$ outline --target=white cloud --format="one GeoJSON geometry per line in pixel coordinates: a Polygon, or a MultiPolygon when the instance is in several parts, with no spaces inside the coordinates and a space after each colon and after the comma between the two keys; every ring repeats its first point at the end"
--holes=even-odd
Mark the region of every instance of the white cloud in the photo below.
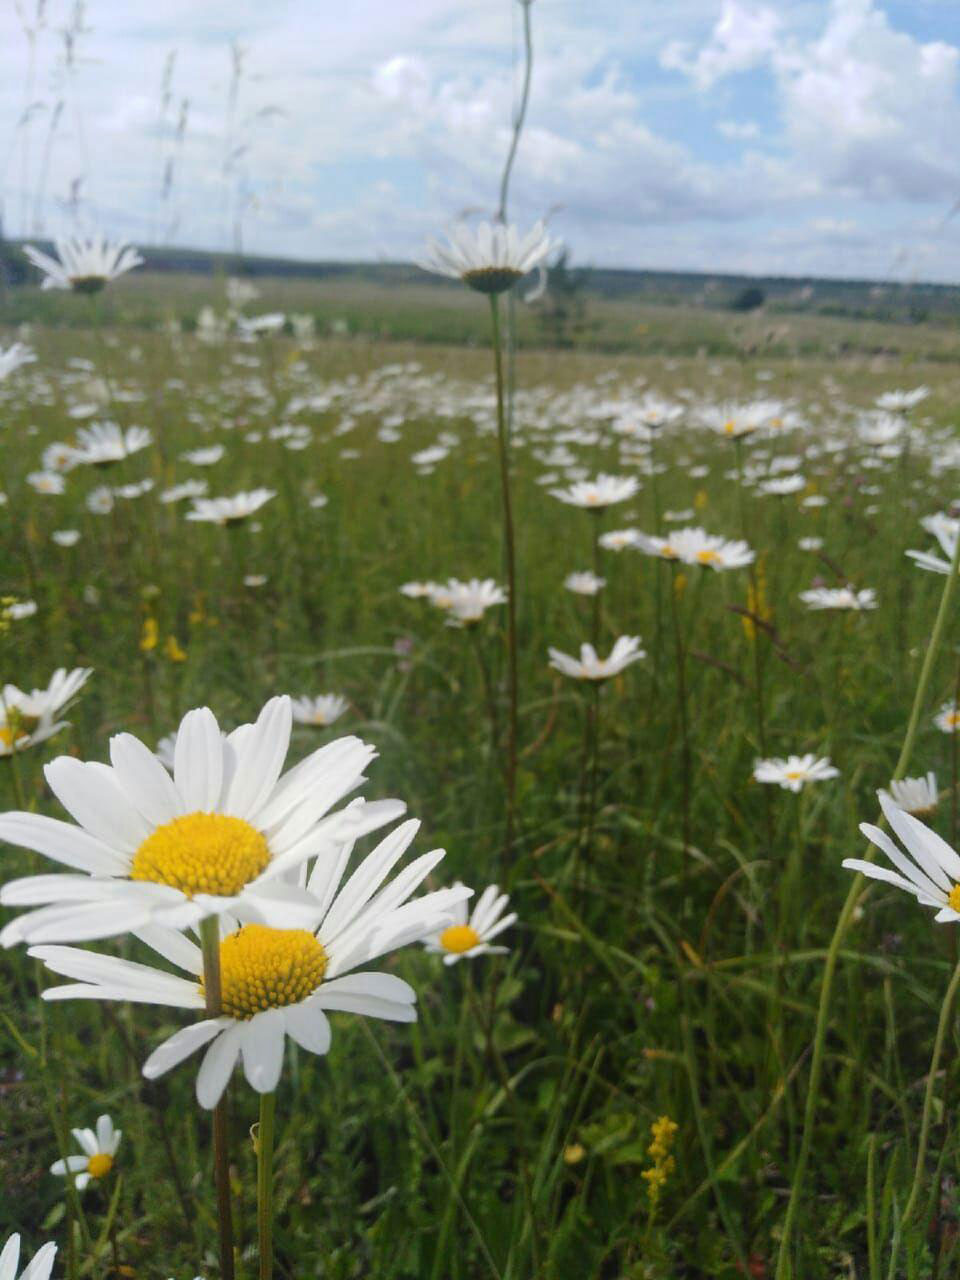
{"type": "Polygon", "coordinates": [[[689,75],[701,89],[708,89],[719,79],[730,74],[750,70],[765,61],[776,48],[781,19],[767,6],[746,4],[739,0],[723,0],[721,13],[707,43],[694,55],[689,44],[682,41],[670,42],[661,54],[661,63],[665,68],[680,70],[689,75]]]}

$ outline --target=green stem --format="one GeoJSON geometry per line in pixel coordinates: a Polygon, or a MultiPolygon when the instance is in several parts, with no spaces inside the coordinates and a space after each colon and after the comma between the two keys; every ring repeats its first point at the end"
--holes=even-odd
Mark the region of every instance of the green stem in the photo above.
{"type": "Polygon", "coordinates": [[[259,1248],[259,1280],[271,1280],[273,1272],[273,1166],[276,1094],[272,1092],[262,1094],[260,1100],[260,1117],[257,1140],[257,1209],[259,1248]]]}
{"type": "Polygon", "coordinates": [[[960,986],[960,963],[954,970],[942,1004],[925,1090],[920,1133],[912,1188],[903,1212],[902,1221],[905,1228],[915,1209],[921,1187],[933,1107],[933,1099],[936,1076],[957,991],[960,986]]]}
{"type": "MultiPolygon", "coordinates": [[[[217,1205],[221,1280],[234,1280],[234,1262],[233,1229],[229,1161],[229,1147],[226,1104],[222,1097],[213,1112],[214,1170],[217,1205]]],[[[204,920],[200,927],[204,967],[204,987],[207,1017],[218,1017],[222,1011],[220,972],[219,918],[213,916],[204,920]]]]}
{"type": "MultiPolygon", "coordinates": [[[[775,1280],[790,1280],[793,1274],[790,1259],[791,1238],[810,1153],[816,1119],[833,980],[841,945],[863,884],[863,873],[856,873],[840,913],[827,953],[820,995],[804,1114],[804,1128],[781,1237],[775,1280]]],[[[903,743],[892,778],[898,780],[904,776],[912,753],[920,718],[948,617],[960,567],[960,538],[958,538],[925,654],[903,743]]],[[[872,861],[876,854],[872,845],[864,852],[864,859],[872,861]]]]}
{"type": "Polygon", "coordinates": [[[510,480],[509,441],[506,428],[499,306],[499,295],[490,294],[490,304],[496,383],[499,466],[500,470],[506,571],[508,595],[507,606],[508,634],[508,709],[506,779],[506,827],[503,855],[503,874],[506,881],[512,854],[515,822],[518,700],[515,550],[510,480]]]}

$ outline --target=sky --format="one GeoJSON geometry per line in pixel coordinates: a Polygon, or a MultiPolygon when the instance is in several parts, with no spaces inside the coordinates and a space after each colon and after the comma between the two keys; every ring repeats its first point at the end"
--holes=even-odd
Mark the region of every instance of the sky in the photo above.
{"type": "MultiPolygon", "coordinates": [[[[0,207],[7,236],[101,231],[142,244],[171,244],[322,260],[416,260],[427,238],[464,218],[493,215],[521,84],[524,6],[515,0],[137,0],[0,0],[0,207]]],[[[577,265],[955,282],[960,278],[960,2],[943,0],[529,0],[535,58],[529,109],[510,189],[508,216],[524,226],[544,216],[577,265]]]]}

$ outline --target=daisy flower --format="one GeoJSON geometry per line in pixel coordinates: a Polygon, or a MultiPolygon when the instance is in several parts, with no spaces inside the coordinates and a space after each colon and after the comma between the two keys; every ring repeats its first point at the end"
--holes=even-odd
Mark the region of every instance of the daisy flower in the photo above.
{"type": "Polygon", "coordinates": [[[777,401],[762,400],[743,404],[730,403],[704,406],[699,409],[696,416],[701,424],[716,433],[730,439],[740,439],[764,428],[778,428],[783,425],[784,405],[777,401]]]}
{"type": "MultiPolygon", "coordinates": [[[[457,903],[451,913],[451,923],[425,940],[425,947],[430,953],[443,954],[445,965],[452,965],[463,959],[471,959],[486,954],[506,954],[509,948],[490,945],[494,938],[515,923],[517,916],[515,912],[502,915],[510,900],[508,894],[501,894],[497,885],[490,885],[482,893],[469,917],[466,899],[457,903]]],[[[459,882],[454,887],[459,889],[463,887],[459,882]]]]}
{"type": "Polygon", "coordinates": [[[210,466],[215,464],[224,457],[225,449],[222,444],[219,444],[182,453],[180,456],[183,461],[196,466],[210,466]]]}
{"type": "Polygon", "coordinates": [[[79,542],[81,535],[79,530],[73,529],[64,529],[51,532],[51,539],[56,545],[67,548],[75,545],[79,542]]]}
{"type": "Polygon", "coordinates": [[[46,689],[34,689],[28,693],[11,684],[5,685],[0,694],[0,758],[21,751],[45,741],[67,726],[68,721],[54,719],[79,692],[92,673],[92,668],[80,668],[69,671],[61,667],[53,673],[46,689]]]}
{"type": "Polygon", "coordinates": [[[141,264],[143,260],[135,249],[122,242],[111,242],[101,234],[85,240],[75,237],[55,240],[56,259],[32,246],[24,246],[24,252],[33,265],[44,273],[42,289],[69,289],[75,292],[90,294],[98,292],[108,283],[141,264]]]}
{"type": "Polygon", "coordinates": [[[125,431],[113,422],[108,421],[95,423],[89,427],[77,429],[77,445],[74,450],[75,462],[102,468],[112,465],[152,444],[152,435],[148,429],[133,425],[125,431]]]}
{"type": "Polygon", "coordinates": [[[482,621],[487,609],[507,603],[507,592],[492,579],[480,580],[475,578],[465,582],[454,579],[431,593],[431,603],[447,612],[449,625],[464,627],[475,625],[482,621]]]}
{"type": "Polygon", "coordinates": [[[904,553],[922,569],[945,575],[949,575],[956,550],[957,539],[960,534],[960,522],[943,515],[925,518],[922,522],[924,526],[937,540],[943,553],[943,558],[929,552],[910,549],[904,553]]]}
{"type": "Polygon", "coordinates": [[[565,579],[563,584],[566,589],[577,594],[592,596],[597,594],[606,584],[606,580],[590,571],[570,573],[565,579]]]}
{"type": "MultiPolygon", "coordinates": [[[[205,1109],[216,1106],[239,1058],[250,1086],[260,1093],[274,1092],[280,1078],[286,1036],[313,1054],[325,1055],[332,1041],[327,1011],[343,1011],[400,1022],[415,1021],[415,991],[393,973],[351,971],[383,955],[433,934],[449,922],[452,909],[473,891],[461,885],[408,900],[444,856],[443,849],[423,854],[386,884],[416,834],[420,824],[412,819],[391,832],[364,860],[340,889],[352,845],[318,858],[305,887],[318,908],[311,928],[271,927],[253,922],[239,926],[226,916],[220,944],[220,978],[223,1013],[181,1029],[151,1054],[142,1068],[147,1079],[157,1078],[205,1045],[207,1049],[196,1079],[196,1098],[205,1109]]],[[[184,935],[156,926],[138,932],[140,939],[189,977],[72,947],[40,946],[29,951],[54,971],[76,982],[43,992],[47,1001],[78,998],[127,1001],[200,1011],[205,1008],[202,950],[184,935]]]]}
{"type": "Polygon", "coordinates": [[[907,778],[890,781],[888,793],[893,802],[906,813],[916,816],[930,813],[936,810],[939,800],[938,788],[935,773],[930,770],[925,777],[907,778]]]}
{"type": "Polygon", "coordinates": [[[343,737],[321,747],[281,777],[293,723],[289,697],[270,698],[257,720],[224,736],[208,707],[187,712],[177,732],[172,778],[154,753],[130,733],[110,739],[110,766],[61,756],[45,767],[46,782],[77,825],[33,813],[0,813],[0,839],[38,851],[80,874],[38,875],[8,882],[0,891],[0,902],[12,906],[41,906],[11,921],[0,934],[0,943],[97,940],[157,923],[181,930],[228,910],[260,922],[304,906],[288,875],[335,840],[344,815],[364,801],[332,814],[333,807],[363,781],[363,771],[377,753],[356,737],[343,737]]]}
{"type": "Polygon", "coordinates": [[[753,773],[755,781],[768,784],[774,784],[798,794],[807,783],[828,780],[838,776],[840,771],[830,763],[829,758],[817,758],[812,752],[801,756],[791,755],[785,759],[773,758],[756,761],[753,773]]]}
{"type": "Polygon", "coordinates": [[[619,552],[624,549],[634,549],[639,547],[641,535],[637,529],[630,528],[619,530],[612,530],[601,535],[599,539],[600,546],[607,550],[619,552]]]}
{"type": "Polygon", "coordinates": [[[954,701],[943,704],[940,710],[934,717],[934,725],[944,733],[956,733],[960,727],[960,711],[954,701]]]}
{"type": "Polygon", "coordinates": [[[640,489],[639,481],[633,476],[615,476],[601,473],[592,481],[584,481],[570,485],[567,489],[550,489],[551,495],[566,504],[597,511],[602,510],[633,497],[640,489]]]}
{"type": "Polygon", "coordinates": [[[115,503],[113,494],[108,486],[99,486],[90,492],[85,499],[85,503],[87,510],[96,515],[107,515],[113,510],[115,503]]]}
{"type": "Polygon", "coordinates": [[[581,644],[580,659],[574,658],[554,648],[548,650],[551,666],[570,678],[594,681],[605,681],[618,674],[634,662],[644,658],[647,654],[640,647],[640,637],[621,636],[617,639],[607,659],[600,659],[593,645],[588,643],[581,644]]]}
{"type": "Polygon", "coordinates": [[[26,477],[27,483],[38,493],[48,495],[59,495],[65,492],[65,482],[64,477],[61,473],[43,470],[29,473],[26,477]]]}
{"type": "Polygon", "coordinates": [[[194,509],[186,514],[187,521],[209,522],[225,526],[233,526],[241,523],[276,496],[276,492],[263,487],[252,491],[239,493],[231,497],[207,499],[201,498],[194,499],[194,509]]]}
{"type": "Polygon", "coordinates": [[[72,1135],[84,1154],[72,1155],[56,1161],[50,1168],[51,1173],[58,1176],[71,1177],[77,1189],[82,1191],[92,1179],[97,1180],[107,1176],[113,1168],[115,1158],[122,1136],[122,1130],[115,1129],[111,1117],[105,1113],[99,1117],[96,1123],[96,1129],[72,1129],[72,1135]]]}
{"type": "Polygon", "coordinates": [[[292,713],[294,722],[319,727],[328,727],[349,709],[349,701],[341,695],[329,694],[312,697],[302,696],[292,700],[292,713]]]}
{"type": "Polygon", "coordinates": [[[691,565],[697,565],[719,571],[744,567],[754,562],[755,554],[743,540],[727,540],[717,535],[712,535],[700,528],[683,528],[663,537],[642,534],[638,536],[637,547],[646,554],[691,565]]]}
{"type": "Polygon", "coordinates": [[[482,222],[474,229],[462,224],[449,235],[447,246],[432,239],[428,240],[428,257],[420,264],[424,270],[461,280],[472,289],[487,294],[498,294],[507,290],[518,280],[543,263],[559,242],[549,237],[541,220],[522,238],[514,226],[482,222]]]}
{"type": "MultiPolygon", "coordinates": [[[[20,1274],[19,1280],[49,1280],[57,1250],[56,1244],[49,1242],[41,1247],[30,1262],[20,1274]]],[[[16,1232],[8,1238],[0,1254],[0,1280],[18,1280],[17,1271],[19,1263],[21,1238],[16,1232]]]]}
{"type": "Polygon", "coordinates": [[[806,487],[806,479],[801,475],[794,474],[786,476],[770,478],[759,482],[757,488],[761,495],[783,497],[798,492],[806,487]]]}
{"type": "Polygon", "coordinates": [[[929,387],[922,385],[910,391],[896,390],[881,394],[875,402],[878,408],[889,412],[906,413],[930,395],[929,387]]]}
{"type": "Polygon", "coordinates": [[[861,823],[860,829],[867,839],[884,853],[898,870],[894,870],[859,859],[844,859],[842,865],[846,868],[894,885],[913,895],[920,904],[937,908],[936,922],[951,922],[960,920],[960,857],[943,839],[918,819],[900,809],[890,796],[880,791],[878,797],[883,813],[906,853],[884,831],[870,823],[861,823]]]}
{"type": "Polygon", "coordinates": [[[26,364],[36,360],[36,354],[24,344],[19,342],[15,342],[5,350],[0,346],[0,382],[6,379],[12,372],[26,364]]]}
{"type": "Polygon", "coordinates": [[[867,589],[857,590],[849,585],[843,588],[813,588],[799,593],[799,598],[812,610],[845,610],[862,611],[876,609],[878,605],[875,589],[867,589]]]}
{"type": "Polygon", "coordinates": [[[432,599],[438,588],[438,584],[431,581],[412,581],[401,585],[398,589],[401,594],[411,599],[432,599]]]}
{"type": "Polygon", "coordinates": [[[9,600],[0,605],[0,621],[20,621],[36,615],[38,608],[36,601],[32,600],[9,600]]]}
{"type": "Polygon", "coordinates": [[[207,493],[208,487],[207,480],[189,480],[161,492],[159,496],[160,502],[166,504],[176,503],[186,499],[202,497],[207,493]]]}

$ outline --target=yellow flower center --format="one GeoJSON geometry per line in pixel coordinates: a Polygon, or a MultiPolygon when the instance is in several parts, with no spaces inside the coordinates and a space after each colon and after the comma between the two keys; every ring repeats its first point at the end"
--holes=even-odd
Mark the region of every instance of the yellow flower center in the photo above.
{"type": "Polygon", "coordinates": [[[467,924],[449,926],[440,936],[440,945],[448,951],[457,954],[462,954],[470,950],[479,944],[480,938],[476,930],[467,924]]]}
{"type": "Polygon", "coordinates": [[[321,985],[328,963],[327,953],[312,933],[303,929],[280,930],[257,924],[247,924],[220,943],[221,993],[223,1013],[238,1020],[248,1020],[263,1011],[295,1004],[305,999],[321,985]]]}
{"type": "Polygon", "coordinates": [[[676,558],[676,553],[673,547],[669,543],[664,543],[659,550],[662,557],[670,559],[676,558]]]}
{"type": "Polygon", "coordinates": [[[114,1161],[114,1156],[104,1153],[98,1153],[89,1158],[87,1166],[87,1170],[92,1177],[98,1179],[107,1175],[111,1171],[114,1161]]]}
{"type": "Polygon", "coordinates": [[[790,770],[785,773],[786,780],[799,780],[805,777],[805,771],[801,770],[790,770]]]}
{"type": "Polygon", "coordinates": [[[262,834],[244,820],[226,815],[198,812],[174,819],[158,827],[138,848],[133,858],[130,879],[171,885],[190,897],[200,893],[221,896],[236,895],[266,868],[270,860],[270,851],[262,834]]]}
{"type": "Polygon", "coordinates": [[[955,911],[960,912],[960,884],[955,884],[949,894],[947,899],[949,907],[955,911]]]}
{"type": "Polygon", "coordinates": [[[735,420],[731,419],[725,422],[723,428],[724,432],[731,436],[736,430],[736,424],[735,420]]]}
{"type": "Polygon", "coordinates": [[[707,565],[714,564],[720,560],[719,553],[712,549],[706,548],[697,553],[697,559],[700,564],[707,565]]]}
{"type": "Polygon", "coordinates": [[[38,717],[26,715],[17,707],[8,708],[5,724],[0,725],[0,741],[7,750],[11,751],[18,745],[25,742],[40,723],[38,717]]]}

